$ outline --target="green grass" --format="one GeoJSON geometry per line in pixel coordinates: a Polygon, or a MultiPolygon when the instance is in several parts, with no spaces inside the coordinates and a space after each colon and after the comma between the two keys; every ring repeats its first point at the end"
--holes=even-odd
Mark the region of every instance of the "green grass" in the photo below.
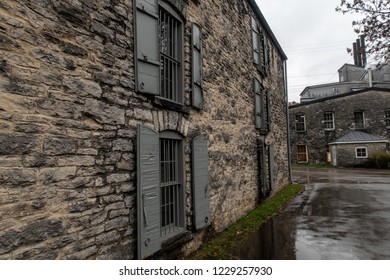
{"type": "Polygon", "coordinates": [[[303,186],[299,184],[294,184],[286,187],[243,217],[222,232],[211,238],[204,243],[199,250],[189,256],[188,259],[200,260],[221,259],[233,259],[229,254],[229,250],[235,248],[247,240],[250,235],[259,229],[259,227],[271,217],[277,214],[297,195],[303,190],[303,186]]]}

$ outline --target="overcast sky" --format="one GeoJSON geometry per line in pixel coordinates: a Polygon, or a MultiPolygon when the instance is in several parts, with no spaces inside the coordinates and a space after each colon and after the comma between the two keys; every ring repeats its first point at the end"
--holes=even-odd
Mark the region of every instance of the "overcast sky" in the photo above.
{"type": "Polygon", "coordinates": [[[353,42],[357,39],[357,35],[353,30],[352,21],[359,19],[357,14],[343,14],[335,11],[335,7],[339,5],[340,0],[255,0],[288,58],[287,65],[289,96],[289,101],[299,101],[299,95],[306,86],[326,83],[338,81],[338,74],[337,70],[346,63],[353,63],[353,58],[347,53],[346,48],[351,48],[353,42]]]}

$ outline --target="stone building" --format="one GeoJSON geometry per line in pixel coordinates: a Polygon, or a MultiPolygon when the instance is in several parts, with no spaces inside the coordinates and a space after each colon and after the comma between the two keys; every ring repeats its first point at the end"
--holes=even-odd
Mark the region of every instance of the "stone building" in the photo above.
{"type": "Polygon", "coordinates": [[[290,119],[291,143],[292,162],[299,163],[329,163],[342,166],[354,166],[364,164],[368,157],[376,152],[383,152],[387,150],[390,137],[390,89],[384,88],[370,88],[366,89],[294,105],[289,107],[290,119]]]}
{"type": "Polygon", "coordinates": [[[330,153],[329,157],[331,160],[331,164],[335,166],[364,166],[369,156],[377,152],[386,152],[387,145],[390,141],[385,137],[368,134],[364,132],[360,131],[353,131],[337,139],[333,142],[329,143],[329,149],[330,153]]]}
{"type": "Polygon", "coordinates": [[[254,0],[92,0],[34,1],[0,0],[0,259],[108,259],[179,258],[197,249],[209,233],[221,231],[252,209],[267,196],[272,194],[290,182],[287,104],[285,84],[285,56],[254,0]]]}

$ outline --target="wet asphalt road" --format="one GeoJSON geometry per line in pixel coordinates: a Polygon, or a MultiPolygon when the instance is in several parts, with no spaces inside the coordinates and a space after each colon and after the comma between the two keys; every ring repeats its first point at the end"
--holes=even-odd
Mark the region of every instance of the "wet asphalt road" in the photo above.
{"type": "Polygon", "coordinates": [[[237,259],[291,259],[306,260],[310,259],[319,260],[355,260],[390,259],[390,170],[340,169],[293,169],[293,181],[306,184],[304,192],[294,199],[281,214],[273,218],[260,228],[258,232],[251,237],[247,244],[232,253],[237,259]]]}

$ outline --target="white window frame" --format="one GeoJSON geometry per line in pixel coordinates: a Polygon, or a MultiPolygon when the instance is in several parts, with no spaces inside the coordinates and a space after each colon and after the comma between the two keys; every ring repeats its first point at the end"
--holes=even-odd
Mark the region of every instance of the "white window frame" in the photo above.
{"type": "Polygon", "coordinates": [[[297,113],[296,115],[295,113],[295,128],[296,132],[306,132],[307,128],[306,127],[306,121],[305,114],[301,113],[297,113]],[[298,123],[301,124],[303,123],[303,130],[298,130],[298,123]],[[299,117],[303,117],[303,122],[299,122],[297,118],[299,117]]]}
{"type": "MultiPolygon", "coordinates": [[[[363,146],[361,147],[357,147],[355,148],[355,152],[356,158],[360,159],[363,158],[368,158],[368,151],[367,147],[363,147],[363,146]],[[359,151],[357,150],[363,150],[365,151],[365,155],[359,155],[359,151]]],[[[361,151],[360,152],[361,154],[361,151]]]]}
{"type": "Polygon", "coordinates": [[[386,109],[385,112],[385,122],[386,128],[390,128],[390,109],[386,109]]]}
{"type": "Polygon", "coordinates": [[[324,112],[323,117],[323,122],[325,131],[326,130],[333,130],[335,129],[334,112],[324,112]],[[326,118],[326,116],[329,116],[330,114],[331,118],[331,119],[326,118]],[[328,127],[329,124],[331,124],[331,127],[328,127]]]}

